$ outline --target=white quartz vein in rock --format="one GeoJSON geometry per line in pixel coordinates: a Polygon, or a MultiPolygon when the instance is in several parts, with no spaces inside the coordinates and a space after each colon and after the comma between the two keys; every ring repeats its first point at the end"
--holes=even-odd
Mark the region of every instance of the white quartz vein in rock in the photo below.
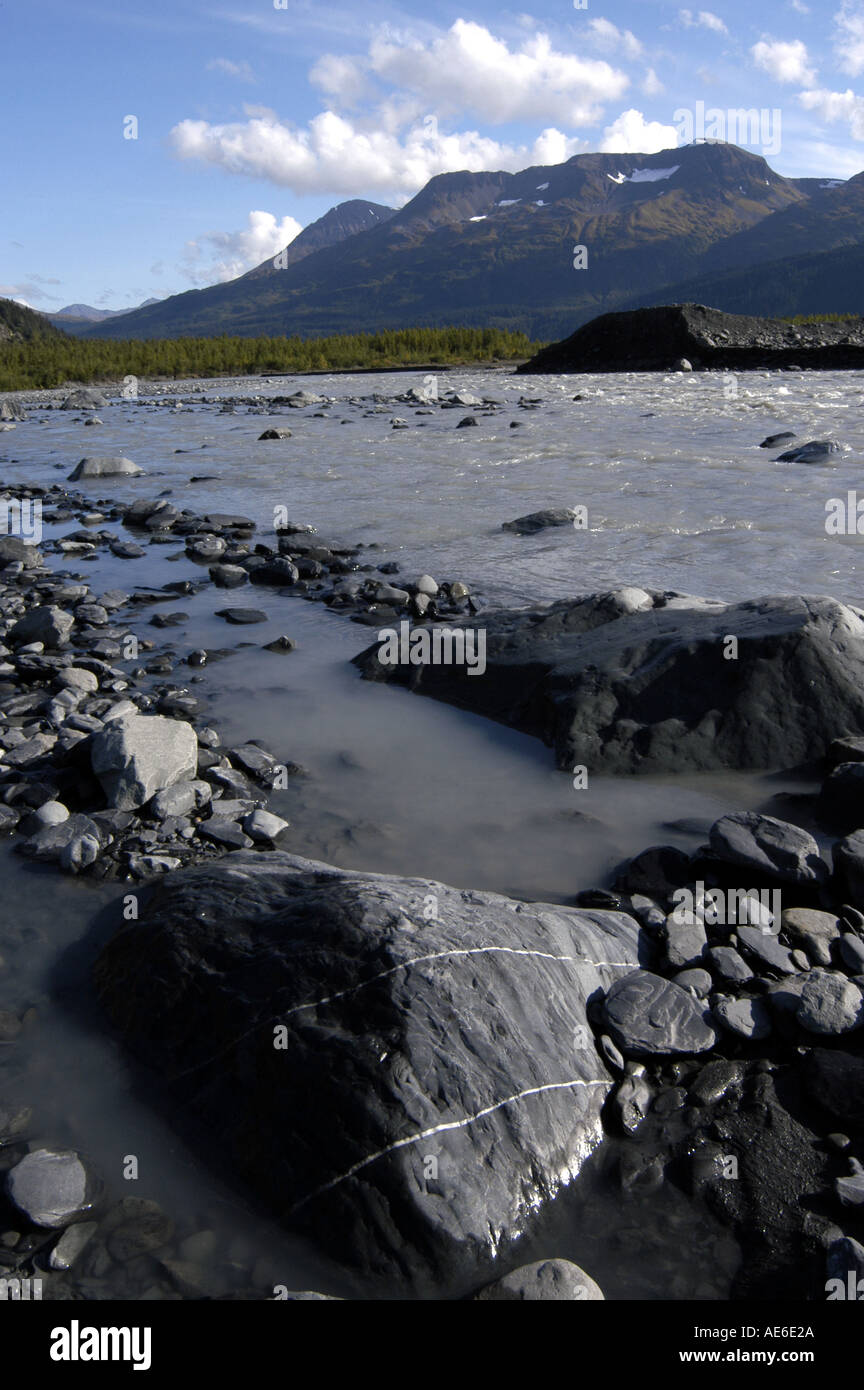
{"type": "Polygon", "coordinates": [[[504,1107],[533,1095],[575,1087],[612,1086],[609,1079],[588,1080],[577,1078],[565,1081],[549,1083],[526,1089],[458,1120],[444,1122],[393,1142],[360,1160],[343,1173],[324,1184],[305,1197],[292,1208],[292,1213],[344,1182],[372,1163],[398,1150],[441,1133],[464,1128],[504,1107]]]}

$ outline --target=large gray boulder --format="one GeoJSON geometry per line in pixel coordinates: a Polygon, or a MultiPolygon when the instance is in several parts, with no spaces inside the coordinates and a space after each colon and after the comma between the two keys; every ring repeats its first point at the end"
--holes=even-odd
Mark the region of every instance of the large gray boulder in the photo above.
{"type": "Polygon", "coordinates": [[[141,474],[143,470],[131,460],[123,456],[95,457],[82,458],[68,478],[69,482],[94,477],[133,476],[141,474]]]}
{"type": "Polygon", "coordinates": [[[64,1227],[80,1219],[91,1211],[101,1195],[102,1182],[76,1151],[41,1148],[26,1154],[8,1173],[5,1186],[8,1197],[24,1216],[36,1226],[51,1228],[64,1227]]]}
{"type": "Polygon", "coordinates": [[[477,712],[541,738],[555,749],[558,766],[606,773],[673,772],[719,768],[786,769],[824,754],[833,738],[864,731],[864,614],[830,598],[778,597],[725,605],[682,595],[626,589],[533,608],[484,614],[480,626],[486,635],[485,675],[470,675],[464,664],[382,664],[377,643],[353,659],[367,679],[390,681],[477,712]]]}
{"type": "Polygon", "coordinates": [[[175,873],[158,884],[141,920],[108,943],[96,966],[97,985],[112,1020],[137,1055],[167,1078],[175,1095],[209,1130],[209,1145],[279,1216],[364,1276],[364,1286],[425,1294],[466,1292],[492,1276],[496,1250],[523,1231],[532,1213],[573,1178],[601,1136],[600,1110],[612,1082],[586,1022],[586,1002],[638,966],[638,923],[623,913],[519,902],[488,892],[462,891],[435,882],[342,870],[278,852],[239,851],[224,861],[175,873]]]}
{"type": "Polygon", "coordinates": [[[104,790],[109,806],[122,810],[132,810],[142,806],[155,794],[178,783],[196,779],[198,763],[198,745],[195,730],[190,724],[161,716],[130,714],[111,721],[107,727],[93,736],[91,747],[91,765],[104,790]]]}
{"type": "Polygon", "coordinates": [[[79,388],[72,391],[65,399],[59,408],[63,410],[100,409],[107,407],[109,403],[103,394],[96,390],[88,388],[79,388]]]}

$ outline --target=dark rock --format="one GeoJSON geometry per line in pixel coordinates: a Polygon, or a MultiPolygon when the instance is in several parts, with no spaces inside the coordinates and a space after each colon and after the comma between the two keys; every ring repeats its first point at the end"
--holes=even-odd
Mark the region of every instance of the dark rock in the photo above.
{"type": "Polygon", "coordinates": [[[531,1215],[567,1181],[601,1137],[600,1108],[612,1082],[594,1048],[585,1047],[587,998],[637,963],[638,926],[624,915],[516,902],[485,892],[462,892],[437,883],[344,871],[278,852],[242,853],[159,880],[144,917],[108,944],[97,965],[97,985],[115,1024],[138,1056],[169,1077],[173,1092],[205,1125],[232,1170],[252,1182],[257,1197],[377,1283],[400,1292],[466,1291],[494,1270],[501,1242],[523,1230],[531,1215]],[[423,915],[430,894],[438,916],[423,915]]]}
{"type": "Polygon", "coordinates": [[[608,773],[702,770],[712,768],[790,768],[822,755],[834,738],[864,726],[864,618],[830,598],[776,598],[726,605],[634,590],[556,602],[544,609],[485,614],[486,678],[471,678],[460,664],[382,664],[377,643],[353,659],[367,679],[390,681],[455,704],[543,738],[555,748],[558,766],[608,773]],[[738,660],[724,658],[726,636],[738,640],[738,660]]]}
{"type": "Polygon", "coordinates": [[[843,446],[836,441],[830,440],[812,441],[787,451],[780,455],[776,461],[789,462],[816,463],[822,462],[835,455],[843,452],[843,446]]]}
{"type": "Polygon", "coordinates": [[[787,442],[796,437],[795,433],[790,431],[786,431],[770,435],[761,442],[759,448],[771,448],[787,442]]]}
{"type": "Polygon", "coordinates": [[[507,523],[503,523],[501,529],[515,532],[519,534],[532,534],[551,527],[572,526],[577,513],[571,508],[560,508],[558,509],[548,509],[525,515],[507,523]]]}
{"type": "Polygon", "coordinates": [[[828,875],[828,867],[821,857],[817,843],[809,833],[789,823],[753,812],[741,812],[722,817],[711,828],[709,839],[711,851],[721,862],[739,867],[747,873],[758,874],[775,882],[808,885],[824,882],[828,875]]]}
{"type": "Polygon", "coordinates": [[[850,369],[864,364],[864,336],[858,323],[823,323],[794,326],[784,320],[729,314],[699,304],[684,304],[606,313],[590,321],[564,341],[551,344],[516,369],[518,373],[665,371],[683,357],[704,367],[755,370],[793,365],[814,369],[850,369]]]}
{"type": "Polygon", "coordinates": [[[216,615],[235,625],[248,625],[267,621],[267,615],[260,610],[250,609],[229,608],[216,611],[216,615]]]}
{"type": "Polygon", "coordinates": [[[626,1056],[691,1054],[706,1051],[715,1045],[717,1038],[707,1009],[688,992],[677,985],[647,971],[637,971],[616,982],[609,990],[602,1004],[603,1021],[611,1036],[626,1056]]]}

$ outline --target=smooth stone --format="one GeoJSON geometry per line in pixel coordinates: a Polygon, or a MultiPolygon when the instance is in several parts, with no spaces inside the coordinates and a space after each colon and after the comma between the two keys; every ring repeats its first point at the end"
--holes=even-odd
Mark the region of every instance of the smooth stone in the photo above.
{"type": "Polygon", "coordinates": [[[864,973],[864,941],[852,933],[841,936],[839,943],[839,953],[845,964],[855,973],[864,973]]]}
{"type": "Polygon", "coordinates": [[[822,969],[814,969],[808,974],[796,1013],[797,1022],[809,1032],[832,1036],[853,1031],[864,1023],[864,995],[859,987],[845,976],[822,969]]]}
{"type": "Polygon", "coordinates": [[[632,1134],[643,1121],[651,1108],[655,1093],[653,1088],[644,1076],[644,1068],[640,1067],[637,1073],[627,1075],[622,1079],[608,1104],[623,1130],[632,1134]]]}
{"type": "Polygon", "coordinates": [[[833,914],[809,908],[785,908],[781,915],[781,928],[795,946],[804,949],[810,960],[819,965],[827,966],[831,964],[831,942],[840,936],[839,919],[833,914]]]}
{"type": "Polygon", "coordinates": [[[823,881],[827,876],[827,866],[820,855],[817,843],[809,833],[787,822],[753,812],[741,812],[722,817],[710,828],[709,845],[714,854],[725,863],[735,865],[752,872],[770,875],[772,879],[799,884],[811,884],[823,881]]]}
{"type": "Polygon", "coordinates": [[[67,1226],[92,1209],[101,1192],[101,1184],[76,1151],[42,1148],[26,1154],[6,1175],[6,1193],[14,1205],[36,1226],[54,1228],[67,1226]]]}
{"type": "Polygon", "coordinates": [[[716,972],[723,981],[735,983],[744,982],[753,978],[753,972],[740,955],[737,950],[731,947],[720,946],[710,948],[707,953],[707,959],[716,972]]]}
{"type": "Polygon", "coordinates": [[[836,441],[828,439],[810,441],[787,451],[781,455],[774,461],[811,463],[820,462],[844,451],[844,446],[836,441]]]}
{"type": "Polygon", "coordinates": [[[769,1009],[760,997],[751,998],[743,997],[735,999],[725,996],[720,996],[714,999],[712,1007],[713,1016],[728,1030],[746,1039],[761,1039],[769,1036],[772,1030],[772,1021],[769,1009]]]}
{"type": "Polygon", "coordinates": [[[625,1055],[657,1054],[662,1055],[686,1054],[704,1052],[715,1045],[717,1036],[704,1005],[679,986],[647,971],[637,971],[613,983],[603,1000],[602,1013],[609,1033],[625,1055]]]}
{"type": "Polygon", "coordinates": [[[159,821],[174,817],[183,817],[203,807],[212,799],[212,789],[208,782],[198,780],[176,784],[157,793],[148,804],[148,809],[159,821]]]}
{"type": "Polygon", "coordinates": [[[230,623],[236,625],[248,625],[263,622],[267,620],[266,614],[259,610],[249,609],[227,608],[216,612],[215,616],[221,617],[230,623]]]}
{"type": "Polygon", "coordinates": [[[704,923],[690,912],[673,912],[667,916],[665,924],[665,948],[668,967],[674,971],[694,965],[701,960],[703,952],[707,944],[707,936],[704,923]]]}
{"type": "Polygon", "coordinates": [[[792,958],[791,951],[780,943],[777,937],[767,933],[756,927],[746,926],[737,929],[738,942],[767,967],[785,974],[795,974],[797,968],[792,958]]]}
{"type": "Polygon", "coordinates": [[[259,442],[266,440],[278,440],[292,438],[292,431],[286,428],[280,427],[278,428],[270,428],[264,431],[258,438],[259,442]]]}
{"type": "Polygon", "coordinates": [[[256,809],[247,815],[242,822],[243,831],[254,841],[258,843],[267,843],[276,845],[290,827],[288,822],[271,813],[261,809],[256,809]]]}
{"type": "Polygon", "coordinates": [[[713,981],[709,972],[702,968],[690,968],[682,971],[673,977],[675,983],[684,988],[689,990],[695,994],[697,998],[704,999],[709,995],[713,987],[713,981]]]}
{"type": "Polygon", "coordinates": [[[254,841],[245,834],[236,822],[214,816],[210,820],[202,822],[198,828],[198,834],[203,838],[232,849],[248,849],[252,847],[254,841]]]}
{"type": "Polygon", "coordinates": [[[603,1301],[604,1295],[598,1284],[576,1264],[570,1261],[558,1258],[532,1263],[521,1267],[482,1289],[475,1297],[475,1301],[603,1301]]]}
{"type": "Polygon", "coordinates": [[[229,589],[239,587],[248,582],[249,576],[247,571],[240,566],[229,564],[219,564],[210,567],[209,574],[216,587],[229,589]]]}
{"type": "Polygon", "coordinates": [[[67,1227],[51,1250],[49,1261],[50,1268],[57,1270],[67,1270],[71,1268],[98,1229],[98,1222],[84,1222],[67,1227]]]}

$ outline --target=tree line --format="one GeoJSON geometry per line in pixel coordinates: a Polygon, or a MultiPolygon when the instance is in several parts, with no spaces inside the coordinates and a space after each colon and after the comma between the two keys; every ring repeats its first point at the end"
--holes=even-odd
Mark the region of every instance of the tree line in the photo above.
{"type": "Polygon", "coordinates": [[[341,370],[351,368],[393,368],[414,365],[461,365],[473,363],[508,361],[532,356],[543,344],[532,342],[526,334],[494,328],[424,327],[307,339],[282,337],[247,338],[224,335],[219,337],[136,340],[99,340],[61,336],[0,343],[0,390],[48,389],[68,383],[105,383],[132,375],[141,378],[178,378],[341,370]]]}

